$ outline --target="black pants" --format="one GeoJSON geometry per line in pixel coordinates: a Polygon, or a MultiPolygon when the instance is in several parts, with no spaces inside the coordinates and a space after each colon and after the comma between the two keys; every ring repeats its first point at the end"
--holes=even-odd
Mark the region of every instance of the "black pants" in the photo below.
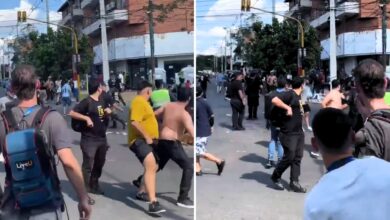
{"type": "Polygon", "coordinates": [[[125,127],[125,121],[121,119],[120,119],[118,115],[114,113],[111,114],[111,119],[113,124],[112,127],[115,128],[117,127],[117,123],[116,123],[117,121],[121,123],[124,129],[125,127]]]}
{"type": "Polygon", "coordinates": [[[201,89],[202,87],[203,94],[203,98],[205,98],[206,100],[207,96],[207,86],[202,86],[201,89]]]}
{"type": "Polygon", "coordinates": [[[245,107],[241,101],[237,99],[233,99],[231,100],[232,116],[232,122],[233,128],[238,128],[243,127],[243,121],[245,113],[245,107]]]}
{"type": "Polygon", "coordinates": [[[187,155],[184,150],[180,141],[159,140],[157,150],[156,150],[159,160],[159,169],[162,170],[168,161],[171,159],[182,169],[182,176],[180,186],[180,191],[178,201],[184,200],[184,199],[188,198],[189,190],[190,192],[193,176],[193,162],[187,155]]]}
{"type": "Polygon", "coordinates": [[[97,182],[101,175],[106,159],[106,154],[109,147],[106,140],[94,140],[96,139],[81,137],[81,148],[83,157],[82,168],[83,175],[86,185],[90,184],[91,180],[97,182]]]}
{"type": "Polygon", "coordinates": [[[283,147],[284,153],[283,157],[275,169],[272,175],[275,179],[281,178],[282,175],[287,168],[291,166],[290,181],[299,181],[299,179],[301,168],[301,161],[303,156],[304,140],[304,134],[290,134],[280,133],[279,135],[280,141],[283,147]]]}
{"type": "Polygon", "coordinates": [[[248,99],[248,118],[250,119],[254,118],[255,120],[257,117],[257,111],[259,103],[259,98],[258,96],[254,96],[254,97],[249,96],[248,99]]]}

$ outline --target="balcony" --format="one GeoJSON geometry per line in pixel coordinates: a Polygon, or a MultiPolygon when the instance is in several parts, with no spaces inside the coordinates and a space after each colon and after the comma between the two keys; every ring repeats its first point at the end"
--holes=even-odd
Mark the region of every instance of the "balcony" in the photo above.
{"type": "Polygon", "coordinates": [[[90,36],[94,36],[100,33],[100,20],[96,19],[91,21],[88,20],[86,21],[90,23],[86,25],[85,26],[82,31],[83,33],[84,34],[90,36]]]}
{"type": "Polygon", "coordinates": [[[107,19],[107,25],[117,24],[121,22],[128,21],[128,11],[125,9],[117,9],[119,10],[114,10],[110,12],[106,15],[107,19]]]}
{"type": "Polygon", "coordinates": [[[297,14],[295,13],[309,12],[312,6],[312,1],[310,0],[299,0],[299,2],[298,3],[294,3],[290,2],[290,8],[288,12],[285,14],[288,16],[293,16],[297,14]]]}
{"type": "MultiPolygon", "coordinates": [[[[335,15],[337,20],[342,20],[359,14],[360,10],[360,7],[359,2],[345,2],[337,6],[338,10],[337,10],[335,15]]],[[[324,28],[328,26],[329,24],[329,20],[330,14],[331,13],[327,12],[326,13],[316,18],[310,22],[310,25],[315,28],[324,28]]]]}
{"type": "MultiPolygon", "coordinates": [[[[63,17],[59,24],[62,25],[69,25],[71,23],[72,19],[72,12],[68,12],[65,17],[63,17]]],[[[78,8],[73,8],[73,17],[75,20],[79,20],[83,18],[83,13],[82,9],[78,8]]],[[[61,12],[64,13],[66,12],[61,12]]]]}
{"type": "Polygon", "coordinates": [[[81,8],[83,9],[87,7],[91,8],[95,7],[99,4],[99,0],[82,0],[81,3],[81,8]]]}

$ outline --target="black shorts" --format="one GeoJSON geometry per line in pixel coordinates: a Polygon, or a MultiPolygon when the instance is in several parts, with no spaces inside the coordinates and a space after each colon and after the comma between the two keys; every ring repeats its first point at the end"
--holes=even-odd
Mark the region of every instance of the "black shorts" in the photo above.
{"type": "Polygon", "coordinates": [[[311,111],[311,110],[310,106],[308,105],[310,104],[303,104],[302,106],[305,114],[306,113],[311,111]]]}
{"type": "Polygon", "coordinates": [[[152,145],[147,144],[145,140],[143,139],[136,139],[134,143],[130,146],[130,149],[135,155],[142,164],[143,164],[144,160],[149,154],[149,153],[153,153],[157,163],[159,162],[158,157],[156,153],[155,152],[155,148],[156,144],[152,144],[152,145]]]}

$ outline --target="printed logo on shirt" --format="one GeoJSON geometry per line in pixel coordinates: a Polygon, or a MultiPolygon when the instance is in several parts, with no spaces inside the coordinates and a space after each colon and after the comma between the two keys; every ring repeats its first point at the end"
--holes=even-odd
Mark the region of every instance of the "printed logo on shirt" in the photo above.
{"type": "Polygon", "coordinates": [[[98,106],[97,107],[99,118],[103,118],[104,116],[104,110],[102,106],[100,105],[98,106]]]}

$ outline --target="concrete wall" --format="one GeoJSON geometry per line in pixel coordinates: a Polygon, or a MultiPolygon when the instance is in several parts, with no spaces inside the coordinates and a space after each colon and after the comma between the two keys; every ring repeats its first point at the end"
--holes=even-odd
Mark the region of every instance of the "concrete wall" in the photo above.
{"type": "MultiPolygon", "coordinates": [[[[149,35],[144,35],[142,36],[131,37],[123,38],[117,38],[113,40],[109,41],[109,61],[125,60],[132,59],[144,58],[150,56],[150,52],[149,35]]],[[[192,56],[194,52],[193,49],[193,32],[189,33],[187,32],[174,32],[176,33],[156,34],[155,37],[155,57],[181,56],[192,56]]],[[[95,55],[94,60],[94,64],[98,64],[102,62],[102,58],[101,43],[93,48],[95,55]]]]}
{"type": "MultiPolygon", "coordinates": [[[[350,32],[341,34],[337,36],[337,56],[354,56],[367,55],[382,54],[382,33],[380,29],[376,29],[378,30],[359,32],[350,32]]],[[[321,55],[321,59],[329,59],[330,50],[329,49],[330,43],[329,38],[325,40],[321,41],[321,45],[323,48],[321,55]]],[[[387,45],[390,45],[390,38],[387,38],[387,45]]],[[[390,47],[387,47],[387,53],[390,53],[390,47]]],[[[390,32],[389,28],[387,31],[390,32]]]]}

